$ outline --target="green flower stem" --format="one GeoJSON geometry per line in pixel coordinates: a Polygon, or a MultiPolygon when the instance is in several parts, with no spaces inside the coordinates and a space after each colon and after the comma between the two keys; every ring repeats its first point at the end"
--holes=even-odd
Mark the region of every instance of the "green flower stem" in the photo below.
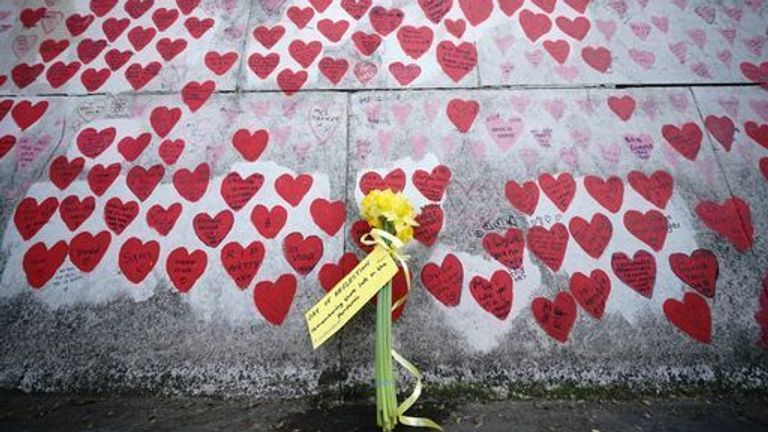
{"type": "MultiPolygon", "coordinates": [[[[392,284],[390,280],[377,294],[376,343],[375,357],[377,412],[377,424],[386,432],[392,431],[397,423],[397,407],[396,386],[391,355],[392,347],[391,331],[392,327],[391,313],[392,303],[392,284]]],[[[396,233],[393,225],[385,221],[383,226],[386,231],[394,235],[396,233]]]]}

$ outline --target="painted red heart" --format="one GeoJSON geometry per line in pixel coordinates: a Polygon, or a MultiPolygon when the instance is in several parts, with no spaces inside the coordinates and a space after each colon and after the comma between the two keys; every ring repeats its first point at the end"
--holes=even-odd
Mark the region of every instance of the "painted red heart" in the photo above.
{"type": "Polygon", "coordinates": [[[261,235],[268,239],[274,239],[283,227],[287,219],[287,212],[283,206],[277,205],[270,209],[263,205],[258,204],[254,207],[251,213],[251,221],[254,226],[261,235]]]}
{"type": "Polygon", "coordinates": [[[332,0],[309,0],[310,3],[317,12],[321,13],[325,11],[330,5],[332,2],[332,0]]]}
{"type": "Polygon", "coordinates": [[[98,233],[95,236],[88,232],[83,232],[75,236],[71,241],[69,247],[69,257],[71,262],[84,273],[89,273],[99,264],[110,245],[111,241],[111,234],[106,230],[98,233]]]}
{"type": "MultiPolygon", "coordinates": [[[[131,64],[125,71],[125,77],[135,91],[139,91],[149,83],[159,72],[162,67],[159,62],[153,61],[144,66],[138,63],[131,64]]],[[[123,60],[126,55],[130,57],[132,53],[127,54],[124,52],[117,52],[116,56],[120,56],[116,60],[123,60]]],[[[110,65],[113,71],[120,68],[112,67],[115,65],[110,65]]]]}
{"type": "Polygon", "coordinates": [[[438,265],[432,262],[425,264],[421,271],[421,280],[425,288],[439,301],[447,307],[454,307],[460,304],[463,281],[463,267],[460,260],[454,254],[448,254],[443,258],[442,265],[438,265]]]}
{"type": "Polygon", "coordinates": [[[160,247],[158,242],[153,240],[147,241],[146,243],[135,237],[130,237],[121,247],[118,257],[118,265],[126,279],[135,284],[140,284],[154,267],[159,259],[160,247]]]}
{"type": "Polygon", "coordinates": [[[53,160],[49,169],[49,177],[54,185],[61,190],[65,190],[80,174],[85,164],[85,159],[81,157],[74,158],[70,161],[64,156],[60,156],[53,160]]]}
{"type": "Polygon", "coordinates": [[[209,247],[214,248],[218,246],[226,237],[229,233],[234,223],[233,213],[228,210],[223,210],[214,217],[212,217],[207,213],[203,212],[196,215],[193,219],[193,226],[196,234],[202,243],[209,247]]]}
{"type": "Polygon", "coordinates": [[[718,117],[713,115],[708,115],[705,120],[705,125],[707,129],[711,134],[723,147],[726,151],[730,151],[734,140],[735,126],[732,120],[727,116],[718,117]]]}
{"type": "Polygon", "coordinates": [[[584,181],[587,192],[602,206],[613,213],[617,213],[621,208],[623,201],[624,188],[622,180],[618,177],[612,176],[605,180],[595,176],[586,176],[584,181]]]}
{"type": "Polygon", "coordinates": [[[564,40],[561,39],[557,40],[545,40],[542,44],[543,48],[560,64],[564,64],[567,60],[570,53],[570,44],[564,40]]]}
{"type": "Polygon", "coordinates": [[[768,83],[768,62],[764,62],[759,65],[753,64],[748,62],[744,62],[740,64],[740,69],[743,75],[748,79],[753,82],[760,84],[764,84],[768,83]]]}
{"type": "Polygon", "coordinates": [[[533,3],[543,10],[548,13],[550,13],[554,12],[556,0],[532,0],[533,3]]]}
{"type": "Polygon", "coordinates": [[[406,179],[404,171],[398,168],[391,171],[383,178],[376,172],[371,171],[366,173],[361,177],[359,185],[363,195],[367,195],[371,190],[384,190],[389,189],[395,192],[401,192],[404,190],[406,179]]]}
{"type": "Polygon", "coordinates": [[[112,10],[115,5],[117,4],[117,0],[90,0],[90,10],[98,17],[102,17],[112,10]]]}
{"type": "Polygon", "coordinates": [[[186,84],[182,89],[182,98],[184,103],[189,107],[190,111],[195,112],[205,103],[214,91],[216,87],[214,81],[209,80],[202,83],[191,81],[186,84]]]}
{"type": "Polygon", "coordinates": [[[81,63],[77,61],[66,63],[60,61],[51,65],[46,72],[46,78],[53,89],[54,88],[59,88],[73,77],[81,67],[81,63]]]}
{"type": "Polygon", "coordinates": [[[586,10],[590,0],[564,0],[564,2],[576,11],[583,14],[586,10]]]}
{"type": "Polygon", "coordinates": [[[435,242],[442,228],[444,219],[444,214],[442,208],[436,204],[431,204],[422,207],[420,213],[414,218],[419,225],[413,228],[413,238],[427,247],[431,247],[435,242]]]}
{"type": "Polygon", "coordinates": [[[673,125],[665,125],[662,129],[662,134],[669,144],[674,148],[682,155],[691,161],[695,161],[701,146],[703,135],[702,131],[697,124],[690,122],[680,127],[673,125]]]}
{"type": "Polygon", "coordinates": [[[175,126],[180,118],[182,113],[180,108],[169,108],[165,106],[160,106],[153,109],[150,116],[150,123],[156,134],[162,138],[166,137],[175,126]]]}
{"type": "Polygon", "coordinates": [[[472,278],[469,284],[470,292],[477,303],[485,310],[500,320],[505,320],[510,313],[513,300],[513,280],[507,271],[503,270],[497,270],[491,277],[490,281],[480,276],[476,276],[472,278]]]}
{"type": "Polygon", "coordinates": [[[263,261],[265,254],[265,247],[260,241],[254,241],[245,247],[236,242],[232,242],[225,245],[221,251],[221,257],[222,265],[238,287],[243,291],[250,285],[257,273],[263,261]]]}
{"type": "Polygon", "coordinates": [[[395,8],[389,9],[379,6],[374,6],[369,13],[369,18],[371,25],[375,31],[383,36],[387,36],[400,26],[404,18],[404,14],[402,10],[395,8]]]}
{"type": "Polygon", "coordinates": [[[554,302],[544,297],[538,297],[533,300],[532,305],[532,312],[537,322],[547,334],[558,342],[563,343],[567,342],[569,336],[575,322],[577,313],[576,304],[572,296],[566,292],[561,292],[556,295],[554,302]]]}
{"type": "Polygon", "coordinates": [[[124,5],[124,9],[134,20],[139,18],[150,9],[151,9],[154,4],[154,0],[127,0],[124,5]]]}
{"type": "Polygon", "coordinates": [[[254,302],[257,309],[266,320],[274,325],[281,325],[288,313],[296,293],[297,283],[295,276],[288,274],[283,274],[275,282],[267,281],[261,281],[255,285],[253,293],[254,302]]]}
{"type": "Polygon", "coordinates": [[[349,67],[349,62],[344,58],[335,59],[331,57],[325,57],[319,61],[318,66],[320,72],[334,84],[338,84],[347,72],[349,67]]]}
{"type": "Polygon", "coordinates": [[[611,289],[611,285],[610,280],[607,274],[601,270],[597,269],[592,271],[589,277],[579,272],[574,273],[571,278],[569,287],[572,294],[575,299],[582,307],[585,311],[598,320],[602,318],[611,289]]]}
{"type": "Polygon", "coordinates": [[[107,68],[103,68],[98,70],[91,68],[87,68],[81,75],[81,81],[84,87],[90,92],[94,92],[100,88],[106,81],[111,75],[111,71],[107,68]]]}
{"type": "Polygon", "coordinates": [[[550,31],[552,27],[552,21],[546,14],[536,13],[527,9],[525,9],[520,12],[519,19],[520,24],[527,37],[531,42],[535,42],[550,31]]]}
{"type": "Polygon", "coordinates": [[[443,165],[439,165],[432,169],[431,174],[423,170],[416,170],[412,177],[412,181],[415,187],[428,199],[432,201],[438,202],[442,200],[443,196],[451,177],[451,170],[447,167],[443,165]]]}
{"type": "Polygon", "coordinates": [[[458,83],[474,69],[477,64],[477,53],[475,45],[467,42],[463,42],[457,46],[452,41],[443,41],[438,44],[436,51],[437,60],[443,71],[447,75],[455,82],[458,83]]]}
{"type": "Polygon", "coordinates": [[[351,16],[356,20],[359,20],[367,12],[371,5],[372,0],[341,0],[341,7],[351,16]]]}
{"type": "Polygon", "coordinates": [[[38,50],[44,62],[48,62],[54,59],[67,49],[69,46],[69,40],[65,39],[59,40],[47,39],[40,43],[38,50]]]}
{"type": "MultiPolygon", "coordinates": [[[[7,135],[0,137],[0,159],[6,156],[15,145],[16,143],[16,137],[12,135],[7,135]]],[[[0,115],[0,119],[3,117],[0,115]]]]}
{"type": "Polygon", "coordinates": [[[611,67],[612,61],[612,54],[606,47],[594,47],[588,46],[583,48],[581,52],[582,58],[589,66],[598,71],[605,73],[611,67]]]}
{"type": "Polygon", "coordinates": [[[624,121],[628,121],[632,116],[635,110],[636,106],[636,101],[630,96],[626,95],[620,97],[614,96],[610,96],[607,101],[609,107],[620,119],[624,121]]]}
{"type": "Polygon", "coordinates": [[[656,264],[654,256],[643,250],[637,250],[631,260],[625,253],[613,253],[611,261],[611,266],[614,273],[620,280],[641,295],[648,298],[652,298],[656,277],[656,264]]]}
{"type": "Polygon", "coordinates": [[[522,266],[524,247],[525,243],[522,231],[514,228],[510,228],[505,232],[504,236],[493,232],[487,233],[483,238],[483,247],[492,257],[505,266],[511,269],[521,268],[522,266]]]}
{"type": "Polygon", "coordinates": [[[26,275],[29,285],[35,288],[41,288],[54,276],[68,254],[68,244],[64,241],[59,241],[48,250],[44,242],[39,242],[33,245],[25,254],[22,261],[22,266],[26,275]]]}
{"type": "Polygon", "coordinates": [[[145,201],[152,193],[164,176],[165,170],[161,164],[157,164],[147,169],[140,166],[135,166],[130,169],[126,177],[126,182],[128,187],[136,196],[141,202],[145,201]]]}
{"type": "Polygon", "coordinates": [[[101,164],[94,165],[89,171],[87,178],[88,183],[91,190],[96,196],[102,196],[107,189],[111,186],[121,171],[121,167],[119,163],[114,163],[106,167],[101,164]]]}
{"type": "Polygon", "coordinates": [[[326,37],[329,41],[334,42],[339,42],[349,27],[349,22],[345,20],[334,21],[329,19],[324,19],[319,21],[317,25],[318,31],[326,37]]]}
{"type": "MultiPolygon", "coordinates": [[[[115,71],[119,69],[129,61],[133,55],[133,52],[128,50],[124,51],[121,51],[117,49],[111,49],[104,56],[105,63],[109,66],[110,70],[115,71]]],[[[149,66],[146,70],[140,65],[136,66],[132,65],[128,68],[133,68],[130,74],[126,71],[125,77],[133,80],[132,86],[144,86],[153,76],[154,66],[149,66]]],[[[159,71],[160,67],[158,62],[156,71],[159,71]]]]}
{"type": "Polygon", "coordinates": [[[28,240],[34,236],[50,219],[56,211],[59,205],[58,199],[54,197],[47,198],[38,204],[37,199],[30,197],[26,197],[18,204],[14,213],[14,222],[20,235],[24,240],[28,240]]]}
{"type": "Polygon", "coordinates": [[[350,228],[350,234],[352,238],[355,243],[360,249],[366,253],[370,253],[374,247],[370,245],[367,245],[361,242],[361,238],[366,235],[370,233],[371,228],[366,220],[358,220],[352,224],[350,228]]]}
{"type": "Polygon", "coordinates": [[[755,122],[751,121],[745,122],[745,130],[746,134],[756,142],[762,146],[768,149],[768,124],[763,124],[759,125],[755,122]]]}
{"type": "Polygon", "coordinates": [[[691,287],[703,295],[710,298],[714,297],[719,270],[718,262],[716,257],[711,251],[704,249],[699,249],[692,252],[690,256],[683,253],[674,253],[669,256],[670,267],[677,277],[691,287]]]}
{"type": "Polygon", "coordinates": [[[674,179],[671,175],[664,171],[659,170],[653,173],[650,177],[639,171],[633,171],[628,174],[628,183],[645,199],[660,209],[664,209],[671,197],[674,183],[674,179]]]}
{"type": "Polygon", "coordinates": [[[31,28],[37,25],[44,17],[46,13],[47,9],[43,7],[34,9],[32,8],[26,8],[22,10],[19,15],[19,19],[24,26],[24,27],[31,28]]]}
{"type": "Polygon", "coordinates": [[[445,26],[448,32],[457,38],[461,38],[466,30],[466,22],[462,19],[453,20],[449,19],[445,19],[445,26]]]}
{"type": "Polygon", "coordinates": [[[252,162],[257,160],[265,150],[269,140],[269,135],[267,131],[263,129],[259,129],[251,133],[248,129],[240,129],[233,135],[232,142],[233,145],[243,157],[245,160],[252,162]]]}
{"type": "Polygon", "coordinates": [[[46,67],[42,64],[29,65],[25,63],[22,63],[15,66],[11,71],[11,77],[13,81],[19,89],[24,89],[35,81],[46,67]]]}
{"type": "Polygon", "coordinates": [[[277,53],[272,53],[265,55],[258,53],[253,53],[248,59],[248,65],[255,75],[262,79],[266,79],[276,68],[280,61],[280,57],[277,53]]]}
{"type": "Polygon", "coordinates": [[[124,157],[126,161],[131,162],[135,161],[149,145],[151,140],[151,133],[145,132],[136,137],[127,136],[121,139],[118,143],[118,152],[124,157]]]}
{"type": "Polygon", "coordinates": [[[346,252],[340,259],[338,264],[332,262],[324,264],[320,269],[318,273],[318,279],[322,288],[325,292],[329,292],[350,272],[359,264],[359,259],[353,252],[346,252]]]}
{"type": "Polygon", "coordinates": [[[575,181],[570,173],[560,173],[556,180],[551,174],[545,173],[540,175],[538,179],[540,187],[544,193],[555,205],[561,212],[566,212],[572,201],[576,191],[576,185],[575,181]]]}
{"type": "Polygon", "coordinates": [[[577,17],[572,20],[564,16],[559,16],[555,21],[557,26],[567,35],[581,42],[585,38],[591,27],[590,21],[586,18],[581,16],[577,17]]]}
{"type": "Polygon", "coordinates": [[[334,236],[340,230],[344,223],[346,218],[345,205],[344,201],[340,200],[331,202],[322,198],[317,198],[310,204],[310,213],[315,224],[330,236],[334,236]]]}
{"type": "Polygon", "coordinates": [[[284,69],[277,75],[277,83],[281,90],[286,96],[290,96],[299,91],[306,81],[308,77],[307,71],[302,71],[294,72],[289,69],[284,69]]]}
{"type": "Polygon", "coordinates": [[[323,244],[321,240],[318,236],[312,235],[305,237],[299,232],[294,232],[287,235],[283,242],[283,253],[286,260],[291,267],[298,273],[305,276],[311,272],[323,255],[323,244]]]}
{"type": "Polygon", "coordinates": [[[768,157],[765,157],[760,159],[759,164],[759,168],[764,178],[768,181],[768,157]]]}
{"type": "Polygon", "coordinates": [[[307,43],[298,39],[293,41],[289,44],[288,51],[292,58],[305,69],[309,67],[315,60],[322,50],[322,43],[318,41],[311,41],[307,43]]]}
{"type": "Polygon", "coordinates": [[[27,100],[23,100],[15,105],[11,111],[11,116],[22,131],[25,131],[39,120],[45,113],[48,107],[48,101],[40,101],[34,104],[27,100]]]}
{"type": "Polygon", "coordinates": [[[220,76],[228,72],[237,60],[239,55],[235,52],[229,52],[222,54],[215,51],[210,51],[205,54],[204,61],[207,68],[217,75],[220,76]]]}
{"type": "Polygon", "coordinates": [[[352,34],[352,40],[355,46],[359,52],[363,55],[367,56],[371,56],[376,50],[379,46],[382,40],[378,34],[373,33],[369,34],[361,31],[358,31],[352,34]]]}
{"type": "Polygon", "coordinates": [[[523,6],[524,0],[499,0],[499,4],[500,8],[505,15],[510,17],[518,10],[523,6]]]}
{"type": "Polygon", "coordinates": [[[722,205],[714,202],[707,201],[703,201],[697,205],[696,212],[706,226],[719,234],[731,242],[739,252],[744,252],[751,248],[753,241],[754,229],[752,223],[750,210],[748,204],[739,197],[735,197],[730,199],[725,200],[722,205]]]}
{"type": "Polygon", "coordinates": [[[120,36],[127,28],[130,24],[130,19],[126,18],[120,19],[114,18],[116,17],[112,17],[105,20],[102,25],[102,30],[105,35],[110,42],[115,42],[120,36]]]}
{"type": "Polygon", "coordinates": [[[79,36],[84,33],[95,19],[93,15],[88,15],[72,14],[65,20],[65,24],[68,30],[73,37],[79,36]]]}
{"type": "Polygon", "coordinates": [[[612,235],[612,225],[609,218],[600,213],[595,213],[590,222],[578,216],[576,216],[569,221],[569,230],[571,235],[574,239],[588,255],[597,260],[603,253],[610,242],[612,235]]]}
{"type": "Polygon", "coordinates": [[[276,179],[274,184],[276,192],[287,202],[296,208],[309,191],[313,183],[313,179],[311,175],[306,174],[302,174],[295,177],[289,174],[283,174],[276,179]]]}
{"type": "Polygon", "coordinates": [[[2,121],[11,110],[12,107],[14,103],[14,100],[10,99],[5,99],[1,101],[0,102],[0,121],[2,121]]]}
{"type": "Polygon", "coordinates": [[[453,5],[453,0],[418,0],[418,4],[426,17],[435,24],[439,24],[442,19],[449,13],[453,5]]]}
{"type": "Polygon", "coordinates": [[[404,53],[414,59],[418,59],[429,50],[433,40],[433,31],[427,26],[416,27],[408,25],[400,28],[397,33],[397,39],[404,53]]]}
{"type": "Polygon", "coordinates": [[[711,317],[710,308],[704,298],[694,293],[689,292],[685,294],[682,302],[675,299],[669,299],[664,302],[663,307],[664,313],[668,320],[672,324],[696,341],[706,344],[710,344],[712,340],[711,333],[711,317]]]}
{"type": "Polygon", "coordinates": [[[158,154],[165,164],[171,165],[175,164],[183,151],[185,147],[185,141],[182,139],[177,139],[173,140],[167,139],[161,142],[158,148],[158,154]]]}
{"type": "Polygon", "coordinates": [[[282,37],[285,33],[285,29],[282,25],[277,25],[271,28],[262,25],[257,27],[256,28],[253,33],[253,37],[267,49],[271,49],[282,37]]]}
{"type": "Polygon", "coordinates": [[[530,251],[553,271],[558,271],[563,261],[569,237],[568,231],[562,223],[553,224],[549,230],[541,226],[534,226],[529,229],[527,235],[526,242],[530,251]]]}
{"type": "Polygon", "coordinates": [[[623,221],[625,226],[630,233],[656,251],[661,251],[664,245],[669,229],[668,221],[665,215],[657,210],[650,210],[645,213],[633,210],[629,210],[624,215],[623,221]]]}
{"type": "Polygon", "coordinates": [[[160,235],[165,236],[171,231],[182,211],[182,206],[178,203],[172,203],[167,209],[158,204],[153,205],[148,211],[146,217],[147,226],[156,230],[160,235]]]}
{"type": "Polygon", "coordinates": [[[295,24],[298,29],[303,29],[309,22],[314,16],[314,10],[310,7],[301,8],[296,6],[292,6],[287,9],[286,16],[295,24]]]}
{"type": "Polygon", "coordinates": [[[163,32],[169,28],[179,17],[179,11],[175,9],[159,8],[153,12],[152,16],[152,20],[159,31],[163,32]]]}
{"type": "Polygon", "coordinates": [[[127,37],[133,48],[136,52],[140,51],[148,45],[157,34],[157,30],[152,27],[148,27],[136,26],[129,31],[127,37]]]}
{"type": "Polygon", "coordinates": [[[198,18],[193,16],[185,19],[184,25],[187,29],[189,33],[192,37],[196,39],[200,39],[210,28],[212,28],[215,22],[212,18],[206,18],[201,20],[198,18]]]}
{"type": "Polygon", "coordinates": [[[524,182],[522,186],[512,180],[508,180],[505,185],[505,196],[513,207],[522,212],[529,215],[533,215],[537,205],[539,197],[539,189],[535,182],[531,181],[524,182]]]}
{"type": "Polygon", "coordinates": [[[98,57],[103,50],[107,47],[108,43],[107,41],[102,39],[94,40],[90,38],[83,39],[78,45],[77,48],[78,59],[84,64],[88,64],[98,57]]]}
{"type": "Polygon", "coordinates": [[[86,128],[79,133],[77,139],[77,146],[83,155],[89,158],[96,158],[106,150],[114,141],[116,133],[116,129],[113,127],[109,127],[99,131],[93,128],[86,128]]]}
{"type": "Polygon", "coordinates": [[[194,11],[194,10],[199,4],[201,0],[176,0],[177,5],[183,14],[188,15],[194,11]]]}
{"type": "Polygon", "coordinates": [[[470,24],[476,27],[477,26],[489,18],[493,10],[493,2],[490,0],[459,0],[459,4],[462,11],[470,24]]]}
{"type": "Polygon", "coordinates": [[[205,193],[208,186],[210,175],[210,169],[208,163],[200,163],[193,172],[185,168],[177,170],[173,176],[173,183],[179,195],[191,202],[197,202],[205,193]]]}
{"type": "Polygon", "coordinates": [[[480,109],[480,105],[477,101],[471,100],[466,101],[461,99],[452,99],[448,104],[446,108],[446,114],[451,122],[460,132],[465,133],[470,129],[480,109]]]}
{"type": "Polygon", "coordinates": [[[238,172],[232,172],[225,177],[221,184],[220,192],[224,200],[232,210],[237,211],[243,208],[260,189],[264,182],[264,176],[258,173],[255,173],[243,179],[238,172]]]}
{"type": "Polygon", "coordinates": [[[180,247],[173,250],[168,256],[166,263],[166,271],[173,284],[178,291],[182,293],[188,292],[195,284],[205,271],[207,264],[207,254],[201,250],[195,250],[191,253],[184,247],[180,247]]]}
{"type": "Polygon", "coordinates": [[[128,225],[130,225],[137,215],[139,211],[139,205],[134,201],[129,201],[124,203],[119,197],[114,197],[108,200],[104,208],[104,216],[106,225],[117,235],[120,235],[128,225]]]}
{"type": "Polygon", "coordinates": [[[63,199],[59,208],[61,218],[70,231],[74,231],[86,220],[91,216],[95,208],[95,199],[90,196],[84,197],[82,200],[78,197],[74,195],[70,195],[63,199]]]}

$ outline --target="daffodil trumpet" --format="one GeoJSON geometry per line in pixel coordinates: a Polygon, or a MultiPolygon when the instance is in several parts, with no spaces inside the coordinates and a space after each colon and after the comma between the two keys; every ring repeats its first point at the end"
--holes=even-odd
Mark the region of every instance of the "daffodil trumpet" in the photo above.
{"type": "Polygon", "coordinates": [[[392,281],[388,282],[377,292],[376,319],[375,372],[377,419],[377,424],[386,432],[392,431],[398,423],[411,426],[442,430],[441,426],[429,419],[403,415],[417,400],[421,392],[421,374],[416,367],[401,356],[393,349],[392,336],[392,312],[404,303],[410,289],[410,273],[406,262],[407,256],[401,254],[400,249],[413,239],[413,227],[418,226],[412,206],[402,194],[389,190],[371,190],[361,201],[361,214],[371,227],[371,232],[360,239],[363,244],[382,247],[394,257],[404,272],[408,289],[405,296],[392,305],[392,281]],[[394,376],[393,359],[413,375],[416,381],[416,385],[411,395],[398,406],[396,381],[394,376]]]}

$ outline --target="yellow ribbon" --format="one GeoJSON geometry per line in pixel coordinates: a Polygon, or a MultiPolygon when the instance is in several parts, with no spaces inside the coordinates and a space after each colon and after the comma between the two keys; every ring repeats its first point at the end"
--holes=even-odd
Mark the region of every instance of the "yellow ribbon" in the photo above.
{"type": "MultiPolygon", "coordinates": [[[[409,294],[411,287],[411,275],[406,262],[409,256],[400,253],[400,250],[405,244],[397,237],[383,230],[374,228],[368,233],[362,236],[360,240],[362,244],[370,246],[379,246],[385,249],[399,264],[403,270],[406,281],[406,294],[394,304],[391,309],[393,311],[403,304],[409,294]]],[[[422,417],[414,417],[404,415],[406,411],[414,405],[420,396],[422,391],[422,374],[414,365],[392,349],[391,354],[394,359],[405,369],[410,373],[416,382],[415,386],[410,396],[403,401],[397,408],[398,421],[402,424],[413,427],[423,427],[443,431],[442,427],[430,419],[422,417]]]]}

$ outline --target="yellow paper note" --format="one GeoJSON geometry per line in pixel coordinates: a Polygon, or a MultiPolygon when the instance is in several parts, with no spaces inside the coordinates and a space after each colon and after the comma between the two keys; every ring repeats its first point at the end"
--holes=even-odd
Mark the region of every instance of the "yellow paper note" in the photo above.
{"type": "Polygon", "coordinates": [[[346,324],[384,285],[394,277],[398,270],[396,263],[387,251],[377,246],[368,256],[364,259],[329,292],[316,304],[305,313],[313,348],[316,349],[346,324]]]}

